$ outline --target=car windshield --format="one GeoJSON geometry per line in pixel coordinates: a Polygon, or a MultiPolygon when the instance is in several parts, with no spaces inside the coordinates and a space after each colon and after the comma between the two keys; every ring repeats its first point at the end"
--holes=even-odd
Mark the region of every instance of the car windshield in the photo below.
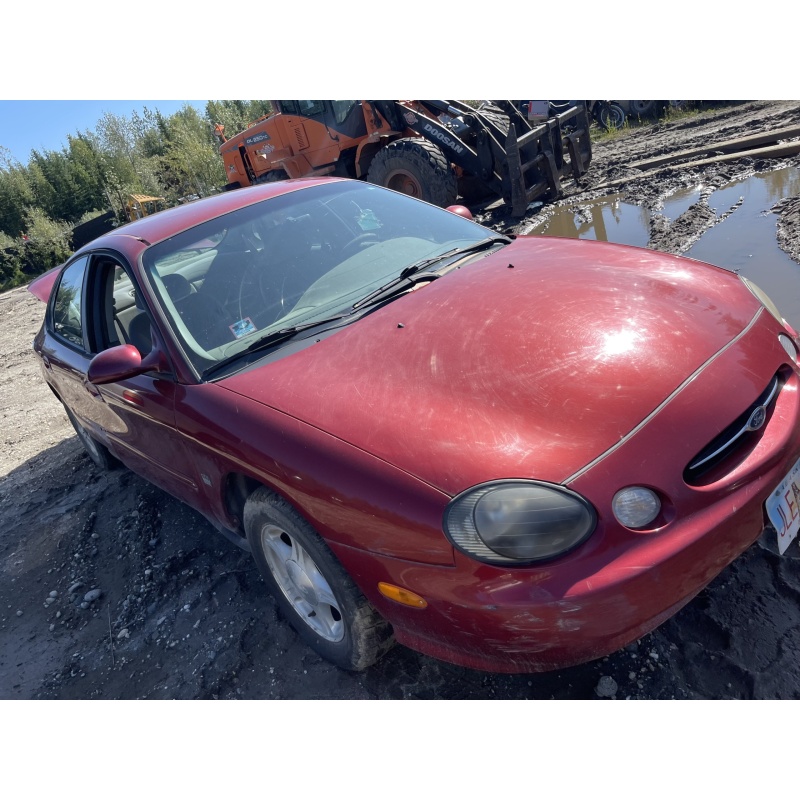
{"type": "Polygon", "coordinates": [[[356,305],[417,263],[486,240],[490,231],[468,220],[410,197],[361,182],[338,182],[307,187],[265,200],[209,221],[147,249],[142,263],[155,293],[187,355],[200,375],[279,332],[352,313],[356,305]]]}

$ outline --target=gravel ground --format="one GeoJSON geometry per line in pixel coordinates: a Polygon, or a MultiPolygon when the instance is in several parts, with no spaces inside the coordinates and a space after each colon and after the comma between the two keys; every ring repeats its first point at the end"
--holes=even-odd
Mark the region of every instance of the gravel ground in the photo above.
{"type": "MultiPolygon", "coordinates": [[[[676,616],[639,642],[601,661],[549,674],[507,676],[471,671],[435,661],[398,646],[376,666],[361,674],[345,673],[323,661],[301,643],[266,594],[250,557],[218,535],[198,514],[126,470],[100,472],[85,455],[63,411],[44,384],[30,346],[41,321],[44,306],[22,288],[0,296],[0,413],[3,443],[0,468],[0,698],[585,698],[800,698],[800,549],[795,545],[780,558],[767,540],[757,543],[676,616]]],[[[650,247],[680,254],[719,220],[701,199],[675,221],[658,216],[665,200],[679,188],[699,185],[712,187],[781,165],[799,166],[798,158],[773,163],[746,158],[702,168],[665,169],[647,177],[627,165],[641,158],[800,122],[799,102],[752,102],[634,131],[596,145],[590,173],[564,202],[576,207],[611,191],[600,186],[622,178],[612,191],[653,211],[650,247]]],[[[786,197],[770,210],[777,215],[776,235],[779,245],[800,265],[800,197],[786,197]]],[[[554,208],[546,206],[520,225],[495,209],[482,216],[493,227],[534,233],[554,208]]]]}

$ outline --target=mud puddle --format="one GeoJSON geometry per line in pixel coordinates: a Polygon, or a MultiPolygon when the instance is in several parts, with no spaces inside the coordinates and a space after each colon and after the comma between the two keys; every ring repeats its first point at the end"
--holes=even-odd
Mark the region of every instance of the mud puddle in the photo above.
{"type": "Polygon", "coordinates": [[[649,231],[650,211],[644,207],[622,201],[619,193],[576,207],[568,207],[557,209],[543,226],[535,228],[532,233],[559,237],[588,239],[635,245],[641,247],[646,247],[649,240],[649,231]]]}
{"type": "Polygon", "coordinates": [[[740,273],[754,281],[774,299],[787,320],[795,327],[800,327],[800,266],[778,246],[776,233],[777,215],[772,212],[778,201],[800,195],[800,169],[788,167],[731,182],[718,189],[701,185],[679,190],[663,201],[662,207],[656,210],[624,201],[619,193],[576,206],[566,206],[555,209],[546,221],[529,231],[534,234],[598,240],[659,249],[666,249],[740,273]],[[668,237],[673,232],[671,247],[662,247],[660,243],[668,237]],[[677,248],[674,241],[682,239],[677,248]]]}
{"type": "Polygon", "coordinates": [[[721,223],[708,230],[684,255],[738,271],[758,284],[775,302],[787,321],[796,328],[800,325],[800,266],[781,250],[777,243],[776,230],[777,216],[769,211],[780,199],[800,195],[800,170],[790,168],[768,173],[759,174],[742,181],[735,182],[715,192],[709,197],[708,204],[718,215],[740,203],[736,210],[721,223]]]}

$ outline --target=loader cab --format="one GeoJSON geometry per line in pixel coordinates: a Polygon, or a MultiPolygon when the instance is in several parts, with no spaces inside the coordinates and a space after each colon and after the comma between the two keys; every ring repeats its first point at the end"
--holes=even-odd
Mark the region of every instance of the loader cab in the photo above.
{"type": "Polygon", "coordinates": [[[320,123],[330,130],[349,139],[355,139],[367,135],[367,127],[360,101],[356,100],[281,100],[271,102],[283,114],[306,118],[320,123]]]}
{"type": "Polygon", "coordinates": [[[223,143],[220,149],[229,182],[224,188],[228,190],[251,184],[316,175],[331,175],[354,178],[359,176],[356,167],[356,156],[359,146],[368,138],[369,132],[362,100],[272,100],[272,105],[276,113],[256,123],[241,133],[223,143]]]}

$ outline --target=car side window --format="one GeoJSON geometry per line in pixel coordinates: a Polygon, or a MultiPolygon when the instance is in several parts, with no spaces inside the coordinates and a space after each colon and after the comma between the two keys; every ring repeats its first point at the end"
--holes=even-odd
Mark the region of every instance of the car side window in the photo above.
{"type": "Polygon", "coordinates": [[[82,258],[70,265],[62,275],[55,295],[52,316],[53,329],[56,334],[74,346],[84,349],[83,322],[83,286],[88,258],[82,258]]]}
{"type": "Polygon", "coordinates": [[[115,323],[118,330],[122,331],[125,341],[135,346],[143,357],[150,353],[153,345],[151,320],[139,293],[131,284],[130,277],[118,265],[115,269],[114,284],[115,288],[114,295],[115,323]],[[130,291],[124,291],[123,297],[130,295],[133,300],[133,306],[119,303],[119,286],[126,287],[126,285],[131,286],[130,291]]]}
{"type": "Polygon", "coordinates": [[[98,350],[122,343],[133,344],[143,357],[152,350],[151,324],[149,316],[134,284],[129,275],[121,265],[111,261],[101,260],[96,265],[98,300],[98,317],[101,321],[98,350]]]}

